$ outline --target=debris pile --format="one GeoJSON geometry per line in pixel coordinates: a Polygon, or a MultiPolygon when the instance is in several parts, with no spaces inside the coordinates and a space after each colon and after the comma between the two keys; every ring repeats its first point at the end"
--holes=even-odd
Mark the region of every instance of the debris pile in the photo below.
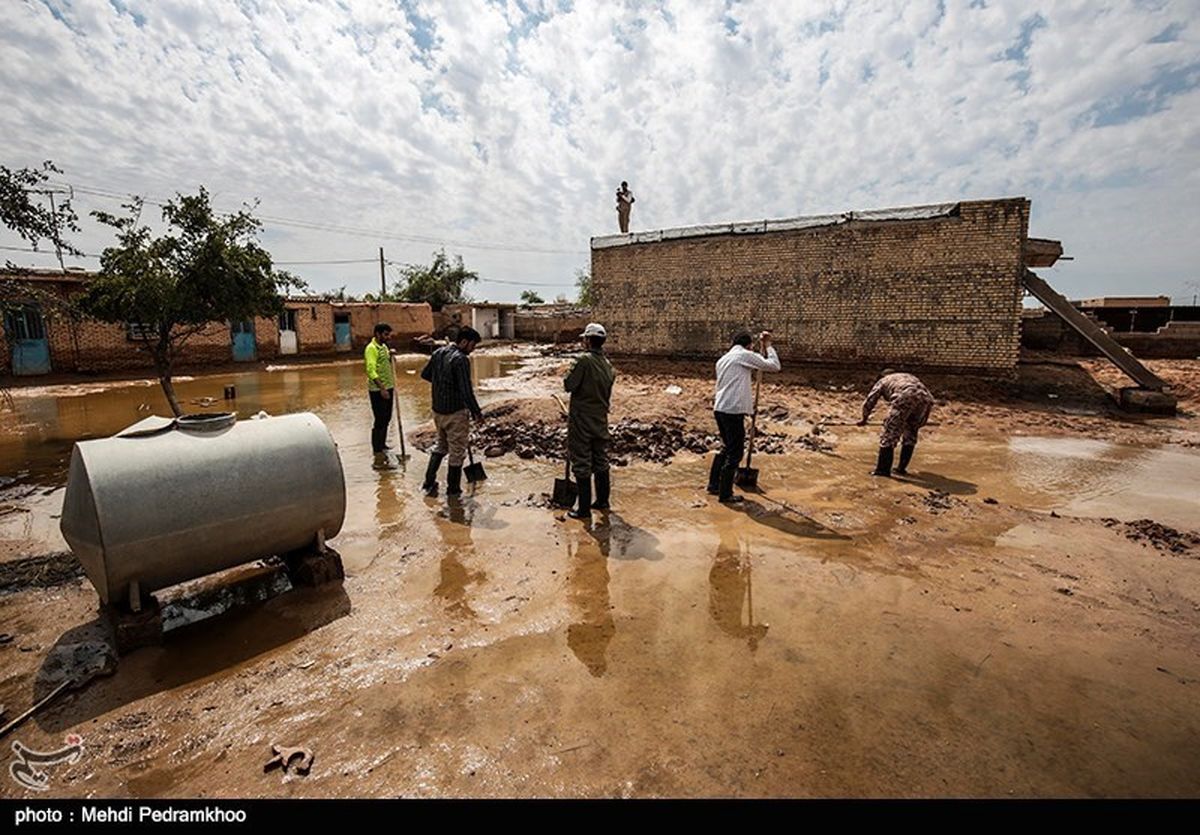
{"type": "MultiPolygon", "coordinates": [[[[664,464],[683,449],[702,455],[720,448],[720,437],[714,433],[688,428],[683,417],[660,422],[651,422],[634,419],[623,419],[610,426],[611,440],[608,451],[614,465],[623,466],[636,459],[664,464]]],[[[566,448],[567,427],[565,421],[550,423],[539,421],[498,421],[490,419],[501,415],[498,409],[488,412],[488,421],[472,430],[471,439],[473,446],[491,458],[515,452],[519,458],[563,460],[566,448]]],[[[755,453],[776,454],[785,452],[790,440],[782,435],[760,431],[755,438],[755,453]]],[[[414,433],[413,442],[425,451],[432,447],[434,436],[429,431],[414,433]]],[[[810,448],[826,448],[816,439],[805,437],[794,442],[810,448]]]]}
{"type": "Polygon", "coordinates": [[[1127,523],[1123,523],[1116,519],[1106,518],[1103,523],[1108,527],[1123,526],[1126,538],[1144,545],[1149,545],[1158,550],[1178,554],[1182,554],[1200,546],[1200,535],[1192,532],[1180,531],[1149,519],[1141,519],[1127,523]]]}

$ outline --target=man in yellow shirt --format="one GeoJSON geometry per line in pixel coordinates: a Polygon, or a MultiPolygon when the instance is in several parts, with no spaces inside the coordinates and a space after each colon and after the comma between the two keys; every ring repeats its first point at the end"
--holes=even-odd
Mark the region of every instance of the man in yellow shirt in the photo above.
{"type": "Polygon", "coordinates": [[[392,330],[389,324],[381,323],[374,327],[374,336],[364,349],[364,361],[368,384],[368,390],[374,419],[371,438],[375,469],[394,469],[395,465],[388,460],[386,453],[386,440],[394,402],[395,381],[390,349],[388,345],[392,330]]]}

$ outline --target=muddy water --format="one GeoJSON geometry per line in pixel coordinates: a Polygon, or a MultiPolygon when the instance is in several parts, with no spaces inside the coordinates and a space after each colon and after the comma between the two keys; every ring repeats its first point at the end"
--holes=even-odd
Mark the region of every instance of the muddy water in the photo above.
{"type": "MultiPolygon", "coordinates": [[[[0,560],[18,550],[33,554],[61,550],[66,547],[57,529],[71,448],[76,441],[110,435],[151,414],[171,414],[157,381],[141,380],[115,383],[90,383],[15,390],[14,410],[0,413],[0,506],[15,508],[0,515],[0,542],[28,544],[0,550],[0,560]]],[[[371,418],[360,361],[349,361],[335,364],[286,367],[176,379],[177,395],[186,412],[236,411],[240,418],[248,418],[264,410],[272,415],[310,410],[318,414],[330,429],[348,465],[348,475],[360,469],[349,464],[370,456],[369,434],[371,418]],[[222,400],[226,385],[236,386],[236,400],[222,400]]],[[[397,357],[397,400],[406,428],[430,419],[429,387],[418,375],[426,359],[415,354],[397,357]]],[[[521,364],[516,356],[477,354],[471,359],[476,383],[505,376],[521,364]]],[[[484,386],[477,394],[484,404],[497,396],[484,386]]],[[[350,496],[351,504],[362,504],[353,487],[350,496]]],[[[388,442],[399,448],[394,427],[388,442]]],[[[368,491],[374,488],[357,481],[357,486],[368,491]]]]}
{"type": "MultiPolygon", "coordinates": [[[[183,397],[218,396],[226,383],[239,385],[239,414],[311,409],[330,426],[345,464],[349,514],[335,545],[349,574],[343,588],[295,591],[176,631],[164,645],[123,658],[119,672],[30,724],[25,742],[42,744],[72,729],[84,733],[92,759],[55,776],[55,792],[106,796],[269,795],[1004,795],[1189,794],[1200,771],[1200,720],[1192,693],[1200,672],[1195,620],[1200,591],[1190,560],[1160,558],[1101,526],[1095,531],[1024,509],[1180,521],[1200,491],[1200,456],[1044,439],[928,433],[907,481],[871,480],[872,438],[847,431],[834,452],[756,458],[764,491],[736,510],[715,503],[702,492],[708,461],[683,453],[667,466],[638,464],[614,471],[614,509],[588,528],[538,504],[560,469],[510,456],[485,461],[490,478],[456,504],[419,494],[423,454],[393,473],[370,470],[369,414],[356,365],[189,380],[183,397]],[[318,762],[307,779],[262,775],[263,752],[274,742],[312,746],[318,762]],[[1114,566],[1139,572],[1132,579],[1103,575],[1114,566]]],[[[94,392],[90,417],[58,420],[38,397],[26,400],[19,435],[4,442],[31,451],[15,489],[61,490],[62,452],[75,437],[112,432],[137,419],[146,388],[94,392]]],[[[11,596],[0,607],[0,627],[29,648],[0,689],[0,700],[24,706],[38,693],[36,659],[93,620],[95,595],[84,586],[11,596]]],[[[401,371],[403,417],[410,426],[428,415],[417,359],[401,371]]],[[[53,533],[56,494],[30,496],[28,519],[53,533]]],[[[69,396],[45,400],[71,414],[69,396]]]]}

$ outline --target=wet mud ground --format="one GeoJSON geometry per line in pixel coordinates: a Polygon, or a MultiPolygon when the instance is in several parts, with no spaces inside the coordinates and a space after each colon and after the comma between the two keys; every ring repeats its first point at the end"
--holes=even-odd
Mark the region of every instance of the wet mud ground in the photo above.
{"type": "MultiPolygon", "coordinates": [[[[164,644],[122,657],[117,672],[61,699],[9,737],[48,751],[70,732],[83,736],[84,758],[51,769],[51,796],[1196,796],[1200,786],[1200,550],[1186,535],[1200,526],[1200,459],[1194,418],[1130,422],[1112,416],[1100,400],[1046,383],[1065,407],[976,397],[961,391],[940,404],[906,480],[869,479],[876,431],[828,426],[853,414],[862,381],[783,380],[770,393],[778,408],[772,430],[798,441],[785,452],[756,459],[763,491],[739,510],[719,505],[703,492],[708,460],[689,450],[662,464],[634,458],[614,471],[614,509],[586,527],[543,502],[561,466],[546,456],[485,458],[489,478],[458,503],[422,497],[423,452],[393,473],[370,470],[369,413],[355,364],[196,378],[181,384],[184,400],[215,395],[233,381],[241,416],[311,409],[329,425],[343,458],[348,490],[348,519],[335,541],[348,573],[343,586],[292,590],[168,632],[164,644]],[[272,743],[309,747],[316,757],[307,777],[262,772],[272,743]],[[804,446],[819,423],[826,450],[804,446]]],[[[62,549],[56,525],[66,458],[74,439],[106,435],[140,418],[158,394],[153,387],[103,384],[90,393],[16,392],[16,412],[0,417],[2,560],[14,564],[62,549]]],[[[84,579],[8,590],[0,600],[0,698],[10,718],[45,693],[47,654],[96,631],[96,594],[84,579]]],[[[676,415],[701,430],[708,383],[678,367],[652,368],[621,365],[614,417],[676,415]],[[659,394],[672,381],[682,394],[659,394]]],[[[506,419],[553,418],[556,358],[476,356],[486,410],[515,394],[528,399],[506,419]]],[[[401,363],[403,417],[414,441],[429,413],[416,358],[401,363]]],[[[0,773],[0,796],[21,796],[21,790],[0,773]]]]}

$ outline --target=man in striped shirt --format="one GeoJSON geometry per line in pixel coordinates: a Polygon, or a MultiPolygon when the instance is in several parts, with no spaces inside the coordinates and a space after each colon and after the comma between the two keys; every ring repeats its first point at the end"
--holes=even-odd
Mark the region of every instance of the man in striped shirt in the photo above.
{"type": "Polygon", "coordinates": [[[748,330],[735,335],[731,349],[716,362],[716,393],[714,405],[714,415],[722,442],[722,449],[715,457],[710,470],[708,493],[719,496],[719,502],[730,504],[743,501],[742,497],[733,495],[733,482],[744,451],[745,443],[745,416],[754,412],[754,399],[751,386],[752,372],[759,371],[779,372],[781,365],[777,354],[771,343],[771,332],[763,331],[759,336],[763,354],[748,349],[753,340],[748,330]]]}
{"type": "Polygon", "coordinates": [[[386,453],[386,438],[394,404],[394,392],[395,382],[390,348],[388,344],[392,331],[390,325],[381,322],[375,326],[373,337],[364,350],[365,373],[368,379],[368,390],[373,416],[371,439],[375,469],[395,469],[395,465],[388,460],[386,453]]]}
{"type": "Polygon", "coordinates": [[[448,456],[447,497],[461,495],[461,479],[463,462],[466,457],[471,417],[480,422],[483,416],[473,391],[469,355],[481,340],[480,334],[472,327],[462,327],[457,335],[457,341],[435,351],[420,376],[432,384],[432,409],[438,436],[426,471],[423,489],[428,496],[437,496],[437,474],[441,461],[448,456]]]}

